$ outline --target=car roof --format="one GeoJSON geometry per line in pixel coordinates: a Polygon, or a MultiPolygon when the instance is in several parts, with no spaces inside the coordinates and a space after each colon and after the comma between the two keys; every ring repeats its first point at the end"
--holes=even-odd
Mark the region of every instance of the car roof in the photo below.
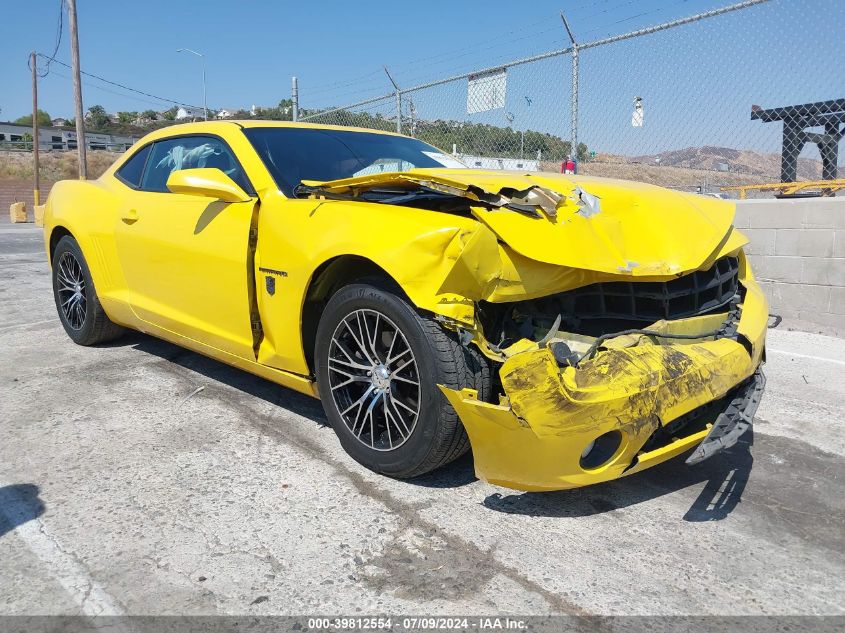
{"type": "Polygon", "coordinates": [[[298,122],[267,120],[239,120],[228,119],[222,120],[203,121],[173,125],[157,129],[144,136],[142,141],[156,140],[180,135],[205,133],[220,134],[231,130],[236,126],[242,128],[290,128],[363,132],[397,136],[402,136],[394,132],[354,127],[317,124],[306,122],[298,122]]]}

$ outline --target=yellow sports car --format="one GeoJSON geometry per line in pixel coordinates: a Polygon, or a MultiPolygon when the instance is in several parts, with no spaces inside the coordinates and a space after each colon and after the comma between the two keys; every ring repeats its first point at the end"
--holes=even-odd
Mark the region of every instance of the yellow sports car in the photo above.
{"type": "Polygon", "coordinates": [[[748,240],[732,226],[734,206],[728,202],[631,182],[553,174],[468,169],[453,157],[417,139],[371,130],[260,121],[225,121],[173,126],[147,135],[96,181],[62,181],[53,187],[45,210],[45,244],[51,264],[58,315],[71,340],[84,346],[110,340],[132,327],[321,399],[344,449],[363,466],[393,477],[415,477],[447,463],[472,448],[477,476],[496,484],[524,490],[564,489],[615,479],[692,450],[690,464],[734,444],[750,424],[762,393],[767,304],[741,250],[748,240]]]}

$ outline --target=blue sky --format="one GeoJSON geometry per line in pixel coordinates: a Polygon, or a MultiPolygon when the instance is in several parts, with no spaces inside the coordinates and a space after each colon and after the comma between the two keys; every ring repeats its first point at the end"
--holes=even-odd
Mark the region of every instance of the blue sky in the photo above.
{"type": "MultiPolygon", "coordinates": [[[[290,95],[290,76],[298,75],[303,107],[339,105],[390,91],[390,85],[380,66],[386,64],[403,87],[564,46],[568,43],[557,13],[565,10],[579,39],[587,41],[729,4],[729,0],[535,0],[531,2],[465,0],[410,2],[223,0],[180,2],[157,0],[128,3],[100,0],[78,0],[82,67],[89,72],[175,101],[202,104],[199,59],[175,50],[184,46],[206,53],[210,107],[269,106],[290,95]]],[[[768,4],[709,23],[582,53],[581,138],[596,146],[624,145],[625,151],[651,150],[670,145],[729,144],[739,135],[749,136],[748,144],[771,145],[779,135],[747,121],[751,103],[772,106],[845,96],[845,73],[835,72],[836,62],[845,58],[845,48],[836,25],[845,19],[845,3],[838,0],[773,0],[768,4]],[[649,136],[630,129],[630,104],[635,93],[645,99],[647,131],[659,129],[649,136]],[[692,124],[707,121],[707,134],[694,134],[692,124]]],[[[59,0],[6,0],[0,49],[0,120],[13,119],[30,111],[30,79],[26,63],[28,51],[53,52],[59,0]]],[[[507,109],[515,114],[514,126],[548,131],[568,137],[569,61],[559,58],[511,71],[507,109]]],[[[500,123],[502,110],[472,119],[465,114],[465,83],[418,95],[417,106],[423,118],[462,118],[500,123]]],[[[86,78],[84,105],[102,104],[108,111],[166,109],[171,104],[143,97],[86,78]]],[[[40,83],[41,106],[54,116],[72,116],[72,93],[68,69],[55,65],[40,83]]],[[[57,59],[70,62],[67,22],[57,59]]]]}

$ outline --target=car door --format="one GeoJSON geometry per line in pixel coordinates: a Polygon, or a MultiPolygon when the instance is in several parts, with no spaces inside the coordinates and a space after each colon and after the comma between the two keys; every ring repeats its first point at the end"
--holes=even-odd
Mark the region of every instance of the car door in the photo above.
{"type": "Polygon", "coordinates": [[[115,233],[118,256],[128,287],[128,302],[138,318],[148,323],[242,357],[253,357],[249,304],[250,290],[247,266],[250,228],[255,201],[228,203],[203,196],[170,193],[165,185],[171,173],[181,169],[219,167],[247,192],[254,195],[249,181],[228,145],[220,138],[208,135],[191,135],[156,141],[149,151],[139,185],[122,198],[115,233]]]}

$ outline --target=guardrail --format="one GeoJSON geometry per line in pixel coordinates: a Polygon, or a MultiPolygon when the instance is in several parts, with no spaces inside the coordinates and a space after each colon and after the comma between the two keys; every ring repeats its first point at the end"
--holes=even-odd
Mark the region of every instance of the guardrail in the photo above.
{"type": "Polygon", "coordinates": [[[728,186],[720,187],[722,191],[739,191],[739,200],[746,200],[748,191],[779,191],[782,196],[797,196],[813,194],[823,196],[833,196],[839,189],[845,189],[845,179],[836,179],[834,180],[821,180],[759,184],[728,186]]]}

